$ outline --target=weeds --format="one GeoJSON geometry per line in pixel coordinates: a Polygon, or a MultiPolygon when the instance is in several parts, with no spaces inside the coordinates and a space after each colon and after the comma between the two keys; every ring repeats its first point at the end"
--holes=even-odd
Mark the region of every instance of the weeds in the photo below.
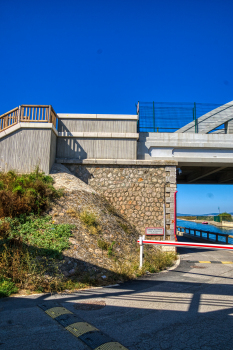
{"type": "Polygon", "coordinates": [[[112,256],[113,254],[113,247],[116,242],[114,240],[108,248],[108,256],[112,256]]]}
{"type": "Polygon", "coordinates": [[[69,240],[70,235],[71,237],[71,230],[75,228],[75,225],[63,224],[53,224],[51,216],[43,216],[39,217],[32,214],[31,216],[22,215],[18,218],[12,219],[8,217],[0,224],[0,233],[3,231],[4,227],[8,230],[7,238],[11,240],[25,243],[30,246],[35,247],[39,250],[43,247],[43,254],[48,255],[55,257],[59,257],[60,253],[65,249],[68,249],[70,245],[69,240]]]}
{"type": "Polygon", "coordinates": [[[88,229],[91,234],[96,235],[100,233],[101,231],[101,229],[96,216],[95,214],[89,211],[85,210],[83,210],[80,214],[80,218],[81,220],[88,229]]]}
{"type": "Polygon", "coordinates": [[[46,175],[37,168],[33,173],[20,175],[12,171],[6,173],[0,172],[0,217],[15,217],[21,214],[28,214],[32,212],[39,214],[43,211],[48,208],[50,201],[54,198],[60,197],[63,193],[59,190],[56,190],[53,186],[53,181],[52,177],[46,175]]]}
{"type": "Polygon", "coordinates": [[[97,242],[98,247],[103,250],[108,250],[109,245],[108,242],[107,242],[103,240],[100,240],[100,238],[97,242]]]}

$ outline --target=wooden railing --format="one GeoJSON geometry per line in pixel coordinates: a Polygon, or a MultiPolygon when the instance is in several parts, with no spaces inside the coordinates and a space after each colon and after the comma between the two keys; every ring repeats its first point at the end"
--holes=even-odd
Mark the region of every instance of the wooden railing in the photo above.
{"type": "Polygon", "coordinates": [[[57,123],[57,115],[52,106],[48,105],[22,105],[0,116],[0,132],[20,122],[37,122],[52,123],[56,129],[57,123]]]}
{"type": "Polygon", "coordinates": [[[219,242],[219,236],[224,237],[225,237],[225,243],[228,244],[228,240],[229,236],[231,237],[233,237],[228,234],[221,233],[217,232],[206,231],[198,229],[190,228],[179,226],[177,226],[177,230],[184,233],[191,235],[189,236],[194,236],[194,237],[203,239],[208,240],[215,242],[219,242]],[[214,235],[216,239],[210,238],[210,235],[214,235]],[[206,237],[203,236],[203,233],[207,234],[206,235],[206,237]],[[193,231],[193,234],[190,232],[193,231]],[[199,233],[201,234],[198,234],[199,233]]]}
{"type": "Polygon", "coordinates": [[[12,126],[18,123],[18,119],[19,107],[17,107],[6,113],[1,116],[0,117],[0,132],[7,129],[12,126]]]}

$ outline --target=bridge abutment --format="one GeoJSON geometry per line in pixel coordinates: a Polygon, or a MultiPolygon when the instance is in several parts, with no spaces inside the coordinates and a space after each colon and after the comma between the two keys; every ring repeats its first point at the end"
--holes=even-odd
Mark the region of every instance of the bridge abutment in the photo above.
{"type": "Polygon", "coordinates": [[[62,163],[67,167],[79,178],[101,194],[124,216],[136,227],[140,234],[145,234],[145,227],[165,227],[166,239],[170,240],[174,240],[174,193],[176,190],[176,165],[167,162],[135,161],[119,161],[120,164],[116,164],[117,160],[107,161],[95,160],[92,165],[89,159],[89,164],[73,164],[62,163]],[[164,224],[164,213],[166,222],[164,224]]]}

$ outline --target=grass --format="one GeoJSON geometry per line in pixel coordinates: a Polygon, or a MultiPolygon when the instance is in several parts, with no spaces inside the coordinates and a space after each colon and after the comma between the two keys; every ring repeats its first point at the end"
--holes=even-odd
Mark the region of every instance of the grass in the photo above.
{"type": "Polygon", "coordinates": [[[87,210],[83,210],[79,215],[80,219],[87,228],[91,234],[96,235],[101,233],[101,228],[98,222],[98,220],[96,214],[92,212],[87,210]]]}
{"type": "Polygon", "coordinates": [[[123,280],[135,279],[133,278],[139,277],[143,275],[147,272],[153,273],[161,271],[172,265],[174,261],[177,258],[176,253],[170,252],[163,252],[159,249],[154,249],[153,247],[146,246],[144,249],[144,263],[141,269],[139,267],[139,254],[132,254],[125,259],[117,260],[115,264],[114,271],[119,274],[123,280]]]}

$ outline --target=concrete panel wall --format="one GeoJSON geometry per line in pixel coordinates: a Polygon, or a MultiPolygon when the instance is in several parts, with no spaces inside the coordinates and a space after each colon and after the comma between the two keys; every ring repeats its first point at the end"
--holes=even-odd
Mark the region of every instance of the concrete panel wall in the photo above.
{"type": "Polygon", "coordinates": [[[54,132],[52,132],[51,135],[50,152],[50,156],[49,169],[49,173],[52,167],[55,162],[56,156],[57,140],[57,134],[56,136],[54,132]]]}
{"type": "Polygon", "coordinates": [[[64,119],[60,118],[58,122],[58,132],[108,132],[115,133],[113,132],[120,133],[137,133],[137,120],[124,120],[92,119],[64,119]]]}
{"type": "Polygon", "coordinates": [[[233,134],[208,134],[174,133],[140,133],[137,151],[137,155],[138,159],[151,160],[172,160],[176,161],[180,164],[191,163],[196,165],[201,164],[206,166],[215,164],[232,164],[233,154],[233,134]]]}
{"type": "Polygon", "coordinates": [[[99,138],[80,138],[58,137],[57,142],[57,158],[87,159],[88,158],[95,159],[137,159],[137,141],[134,139],[117,139],[111,138],[107,139],[99,138]]]}
{"type": "Polygon", "coordinates": [[[233,134],[233,120],[231,120],[227,122],[226,125],[226,133],[229,134],[233,134]]]}
{"type": "Polygon", "coordinates": [[[49,173],[51,164],[53,161],[55,153],[54,148],[51,151],[51,136],[53,140],[53,147],[55,144],[56,136],[51,129],[46,129],[26,128],[28,129],[19,128],[19,129],[5,136],[0,138],[0,171],[8,171],[12,169],[21,172],[30,172],[35,169],[38,164],[45,173],[49,173]]]}

